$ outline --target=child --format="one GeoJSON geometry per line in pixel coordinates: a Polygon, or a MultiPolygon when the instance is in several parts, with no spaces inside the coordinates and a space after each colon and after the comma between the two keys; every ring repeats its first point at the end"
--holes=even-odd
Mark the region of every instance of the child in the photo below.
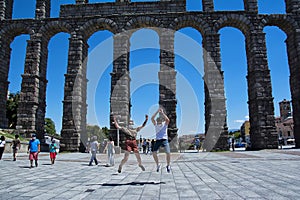
{"type": "Polygon", "coordinates": [[[105,151],[107,151],[108,157],[108,162],[106,166],[111,167],[109,166],[114,166],[114,152],[115,154],[114,146],[114,142],[112,137],[110,136],[106,146],[104,150],[105,151]]]}
{"type": "Polygon", "coordinates": [[[52,140],[52,142],[49,146],[49,150],[50,154],[51,165],[53,165],[55,161],[57,152],[56,151],[57,147],[55,143],[55,140],[52,140]]]}

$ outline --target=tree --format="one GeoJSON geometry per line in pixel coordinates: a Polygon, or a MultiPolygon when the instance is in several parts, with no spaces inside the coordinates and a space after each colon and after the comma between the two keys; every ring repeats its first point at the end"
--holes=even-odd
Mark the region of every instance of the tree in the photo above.
{"type": "Polygon", "coordinates": [[[47,135],[57,136],[56,131],[55,124],[53,120],[49,118],[45,118],[45,124],[44,129],[45,127],[45,133],[49,134],[47,135]]]}
{"type": "Polygon", "coordinates": [[[106,137],[107,139],[110,135],[110,133],[108,128],[107,127],[103,127],[102,130],[103,133],[106,137]]]}
{"type": "Polygon", "coordinates": [[[18,91],[17,93],[13,93],[9,94],[9,96],[7,100],[6,109],[6,116],[8,120],[8,127],[12,129],[14,129],[16,128],[17,120],[17,112],[20,95],[18,91]]]}
{"type": "Polygon", "coordinates": [[[98,140],[98,141],[102,141],[107,138],[108,138],[109,130],[105,127],[101,129],[99,126],[95,125],[87,125],[87,135],[90,139],[92,135],[93,136],[97,136],[98,140]]]}

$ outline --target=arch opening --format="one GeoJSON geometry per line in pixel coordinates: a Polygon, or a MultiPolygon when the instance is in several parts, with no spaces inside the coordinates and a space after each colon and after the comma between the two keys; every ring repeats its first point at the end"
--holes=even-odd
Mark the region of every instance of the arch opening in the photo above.
{"type": "Polygon", "coordinates": [[[201,33],[197,30],[191,27],[187,27],[179,30],[175,33],[175,41],[174,45],[175,53],[175,68],[177,72],[176,80],[176,92],[177,106],[176,110],[177,114],[177,119],[178,135],[182,137],[184,135],[194,135],[204,134],[204,126],[205,122],[204,113],[204,83],[203,79],[204,73],[203,54],[202,43],[202,37],[201,33]],[[193,122],[191,123],[190,119],[193,119],[193,122]]]}
{"type": "Polygon", "coordinates": [[[247,64],[245,46],[245,37],[241,31],[235,28],[229,27],[225,27],[220,30],[221,51],[222,71],[224,71],[224,85],[226,102],[227,114],[227,122],[229,137],[234,138],[236,142],[234,143],[239,143],[246,142],[250,145],[250,132],[249,128],[246,130],[242,128],[246,124],[250,124],[249,119],[248,101],[248,97],[247,88],[248,90],[246,75],[247,77],[247,64]]]}
{"type": "Polygon", "coordinates": [[[110,90],[111,86],[110,79],[111,78],[110,73],[112,72],[113,54],[113,34],[109,31],[106,30],[102,31],[98,31],[91,35],[88,40],[89,50],[88,49],[87,68],[87,77],[88,81],[87,86],[87,126],[96,126],[100,128],[109,127],[110,106],[109,104],[110,100],[110,90]]]}
{"type": "MultiPolygon", "coordinates": [[[[158,107],[159,97],[159,84],[158,73],[160,70],[160,50],[159,37],[156,31],[150,29],[144,28],[136,31],[132,34],[130,40],[130,44],[129,69],[131,82],[130,87],[130,94],[131,98],[130,100],[131,108],[130,106],[131,114],[130,112],[131,119],[134,123],[134,126],[140,126],[143,122],[145,118],[145,114],[148,114],[150,119],[152,114],[155,112],[158,107]],[[149,97],[145,98],[145,94],[149,95],[149,97]]],[[[138,138],[155,139],[155,134],[152,126],[149,119],[147,126],[139,132],[138,138]]]]}
{"type": "Polygon", "coordinates": [[[35,12],[36,0],[25,1],[23,0],[14,0],[13,4],[12,19],[19,19],[30,18],[34,18],[35,16],[35,12]]]}
{"type": "Polygon", "coordinates": [[[268,60],[271,77],[272,89],[272,93],[274,105],[275,122],[277,134],[280,142],[285,145],[290,144],[295,144],[292,142],[288,142],[294,140],[293,125],[293,120],[291,99],[290,78],[290,73],[287,55],[287,49],[284,43],[286,39],[286,35],[280,28],[272,26],[265,26],[264,29],[264,33],[266,33],[266,41],[268,60]],[[289,105],[288,107],[284,105],[289,105]]]}
{"type": "Polygon", "coordinates": [[[50,38],[48,45],[48,51],[47,68],[46,77],[47,81],[46,98],[46,109],[45,118],[49,118],[55,123],[56,134],[60,134],[62,127],[63,106],[64,94],[64,83],[65,81],[64,74],[66,74],[67,68],[68,59],[69,39],[70,35],[68,33],[60,32],[50,38]]]}
{"type": "Polygon", "coordinates": [[[234,11],[243,11],[244,9],[244,1],[242,0],[225,0],[227,1],[221,0],[214,0],[215,11],[226,11],[224,10],[229,11],[227,10],[234,11]]]}

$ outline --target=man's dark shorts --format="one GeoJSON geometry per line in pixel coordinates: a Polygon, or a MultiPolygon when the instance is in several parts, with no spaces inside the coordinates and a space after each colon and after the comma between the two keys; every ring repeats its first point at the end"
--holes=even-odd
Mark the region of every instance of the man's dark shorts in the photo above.
{"type": "Polygon", "coordinates": [[[165,148],[165,152],[168,153],[170,153],[170,147],[169,143],[167,139],[159,139],[161,140],[156,140],[153,150],[153,152],[157,152],[160,147],[164,147],[165,148]]]}

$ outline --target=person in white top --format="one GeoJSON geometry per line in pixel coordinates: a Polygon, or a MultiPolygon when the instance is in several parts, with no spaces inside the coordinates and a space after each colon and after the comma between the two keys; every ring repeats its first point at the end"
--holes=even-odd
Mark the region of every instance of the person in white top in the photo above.
{"type": "Polygon", "coordinates": [[[114,147],[114,142],[112,137],[110,135],[109,137],[109,141],[107,143],[105,149],[104,147],[104,152],[107,151],[108,158],[108,162],[106,166],[109,167],[114,166],[114,156],[115,152],[114,147]]]}
{"type": "Polygon", "coordinates": [[[95,164],[98,165],[98,161],[96,155],[97,152],[99,147],[99,143],[97,141],[97,136],[93,136],[92,140],[93,140],[91,144],[90,143],[90,148],[91,154],[92,154],[90,159],[89,166],[92,166],[92,162],[95,161],[95,164]]]}
{"type": "Polygon", "coordinates": [[[5,137],[3,136],[1,136],[0,141],[0,161],[2,158],[2,156],[5,149],[5,142],[6,144],[5,137]]]}
{"type": "Polygon", "coordinates": [[[167,165],[166,168],[167,172],[170,173],[170,148],[168,140],[168,136],[167,131],[170,120],[164,112],[162,108],[159,108],[153,115],[151,118],[151,120],[155,127],[156,135],[156,141],[153,148],[153,157],[156,163],[157,167],[157,172],[159,172],[161,165],[158,160],[157,152],[160,147],[165,147],[167,165]],[[158,113],[159,113],[160,116],[155,120],[155,118],[158,113]],[[164,123],[162,122],[165,121],[164,123]]]}

